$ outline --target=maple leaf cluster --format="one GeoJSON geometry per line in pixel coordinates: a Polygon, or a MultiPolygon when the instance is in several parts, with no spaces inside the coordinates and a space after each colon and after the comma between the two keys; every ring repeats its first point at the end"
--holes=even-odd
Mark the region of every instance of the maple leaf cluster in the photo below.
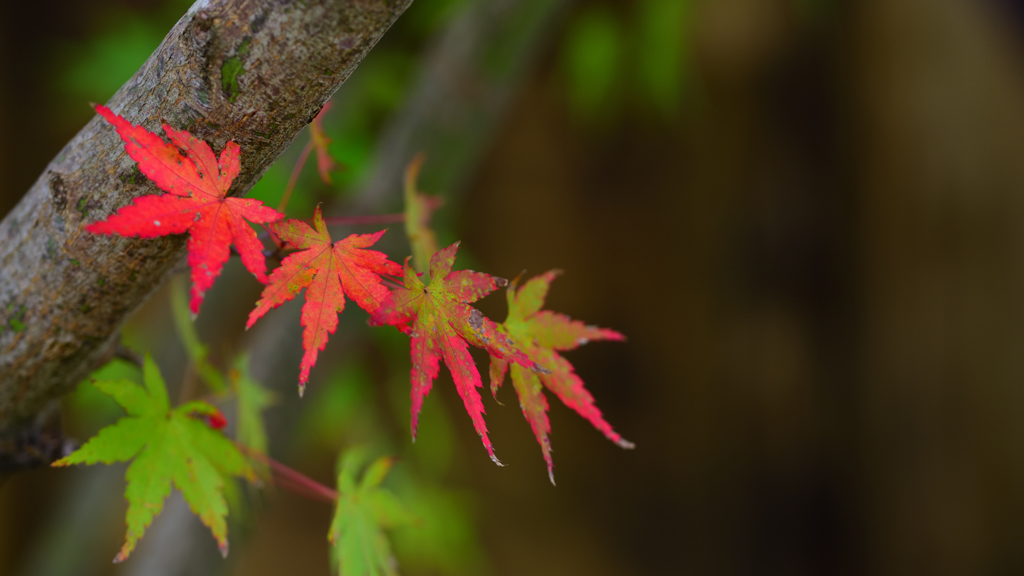
{"type": "MultiPolygon", "coordinates": [[[[371,326],[393,325],[411,338],[411,426],[414,440],[420,408],[444,362],[489,457],[500,465],[488,436],[480,393],[483,380],[468,350],[471,344],[491,354],[491,391],[495,394],[509,370],[525,416],[541,447],[553,483],[553,473],[545,387],[620,446],[633,447],[608,425],[570,363],[559,354],[592,340],[623,340],[619,332],[587,325],[541,308],[555,270],[508,289],[509,317],[502,325],[485,317],[471,304],[509,282],[485,273],[453,269],[459,242],[439,250],[428,224],[430,212],[440,203],[416,191],[416,178],[423,159],[419,155],[409,166],[405,180],[406,226],[414,254],[401,266],[371,248],[386,231],[332,240],[319,205],[311,223],[289,218],[255,200],[227,196],[240,167],[239,145],[229,141],[218,158],[207,143],[164,124],[169,142],[100,106],[95,110],[115,127],[139,170],[167,194],[140,197],[104,220],[85,226],[90,233],[148,237],[187,233],[192,282],[190,308],[195,315],[234,246],[245,266],[265,287],[247,322],[249,328],[269,311],[305,291],[301,316],[304,354],[300,365],[299,392],[303,390],[318,356],[337,327],[348,297],[369,314],[371,326]],[[262,244],[249,223],[261,224],[270,229],[280,246],[293,250],[268,277],[262,244]],[[416,269],[429,268],[429,282],[422,280],[416,269]]],[[[318,155],[318,169],[326,182],[334,166],[318,116],[311,136],[318,155]]]]}
{"type": "MultiPolygon", "coordinates": [[[[187,304],[183,284],[175,284],[172,301],[175,322],[197,374],[218,394],[235,393],[238,411],[237,436],[247,455],[264,454],[268,440],[259,414],[274,398],[248,375],[248,358],[242,354],[226,378],[207,360],[207,350],[195,333],[192,321],[234,247],[246,268],[265,286],[247,321],[248,329],[269,311],[305,292],[301,316],[304,352],[298,378],[300,396],[318,357],[337,327],[348,298],[367,312],[371,326],[392,325],[410,337],[411,429],[415,440],[420,409],[444,363],[447,367],[473,425],[491,459],[500,465],[488,435],[480,392],[484,383],[468,348],[474,345],[490,354],[490,387],[494,397],[509,371],[524,414],[541,447],[550,478],[554,484],[546,388],[621,447],[633,448],[608,424],[571,364],[559,354],[594,340],[624,340],[617,331],[590,326],[541,308],[556,271],[547,272],[521,284],[472,270],[453,270],[459,243],[440,249],[428,222],[441,201],[418,192],[416,182],[424,156],[418,155],[406,169],[404,222],[412,253],[401,266],[373,248],[386,230],[333,240],[319,205],[310,225],[254,200],[227,196],[240,169],[240,147],[229,141],[217,157],[207,142],[163,124],[169,142],[100,105],[95,110],[113,125],[138,169],[166,193],[139,197],[104,220],[85,226],[90,233],[148,238],[188,232],[188,257],[192,283],[187,304]],[[471,305],[481,298],[506,285],[509,310],[505,323],[495,323],[471,305]],[[263,243],[250,224],[264,225],[280,250],[291,251],[268,276],[263,243]]],[[[75,452],[53,464],[60,466],[128,461],[126,497],[128,501],[126,540],[114,562],[127,558],[175,485],[198,518],[211,530],[223,554],[227,553],[225,482],[236,476],[253,480],[272,462],[265,456],[256,467],[222,431],[228,422],[217,408],[203,402],[189,402],[171,409],[162,376],[150,357],[145,356],[142,386],[126,380],[95,382],[96,387],[123,407],[128,415],[104,429],[75,452]]],[[[341,569],[346,573],[394,573],[389,545],[383,530],[411,522],[411,516],[381,484],[393,461],[381,457],[355,480],[366,459],[358,449],[345,456],[339,473],[336,511],[329,535],[341,569]]],[[[302,158],[315,148],[319,175],[326,184],[337,165],[326,149],[330,141],[320,124],[326,105],[311,125],[311,140],[302,158]]],[[[293,186],[291,181],[282,201],[282,211],[293,186]]],[[[310,481],[290,475],[301,486],[310,481]]]]}

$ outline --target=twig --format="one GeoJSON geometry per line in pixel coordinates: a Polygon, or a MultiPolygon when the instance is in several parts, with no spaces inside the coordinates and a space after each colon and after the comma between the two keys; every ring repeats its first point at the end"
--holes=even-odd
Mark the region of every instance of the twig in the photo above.
{"type": "Polygon", "coordinates": [[[262,225],[265,231],[258,233],[257,237],[262,241],[269,237],[277,248],[277,251],[283,251],[285,244],[285,242],[279,238],[272,228],[265,224],[262,225]]]}
{"type": "Polygon", "coordinates": [[[267,455],[256,451],[242,444],[235,442],[239,449],[251,457],[268,466],[271,470],[278,485],[297,494],[321,501],[332,503],[336,502],[338,498],[338,492],[326,486],[288,466],[275,460],[267,455]]]}
{"type": "Polygon", "coordinates": [[[295,165],[291,174],[283,196],[277,210],[284,213],[300,174],[313,148],[313,144],[310,140],[303,149],[295,165]]]}
{"type": "Polygon", "coordinates": [[[133,364],[142,369],[144,363],[141,355],[120,343],[117,343],[113,356],[116,358],[124,360],[133,364]]]}

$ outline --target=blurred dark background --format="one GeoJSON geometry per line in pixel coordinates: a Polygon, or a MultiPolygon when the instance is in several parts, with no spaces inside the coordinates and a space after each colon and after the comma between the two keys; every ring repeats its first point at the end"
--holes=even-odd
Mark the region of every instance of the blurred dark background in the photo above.
{"type": "MultiPolygon", "coordinates": [[[[556,487],[549,485],[538,446],[509,391],[483,401],[502,469],[487,460],[446,374],[426,402],[419,443],[408,442],[408,352],[394,332],[370,332],[360,311],[350,310],[317,367],[305,400],[294,395],[298,360],[261,373],[281,401],[269,413],[273,456],[330,485],[336,452],[357,441],[400,456],[395,489],[418,503],[432,502],[442,525],[428,523],[420,535],[395,536],[400,567],[408,574],[1019,574],[1024,568],[1024,2],[1005,0],[590,0],[563,3],[533,20],[531,41],[517,44],[525,67],[500,86],[508,98],[489,110],[490,129],[443,175],[428,169],[455,140],[423,141],[428,163],[421,189],[447,198],[437,221],[442,242],[463,239],[459,264],[504,276],[564,268],[549,296],[548,307],[627,334],[628,343],[595,343],[568,354],[609,421],[638,448],[625,453],[551,397],[556,487]]],[[[123,535],[123,467],[25,472],[0,487],[0,574],[326,574],[329,507],[271,489],[232,528],[232,557],[220,562],[210,537],[192,517],[159,516],[128,563],[109,565],[123,535]]],[[[0,3],[0,214],[10,209],[68,139],[91,117],[88,101],[103,102],[131,75],[189,5],[181,0],[50,0],[0,3]]],[[[308,169],[288,213],[307,218],[317,201],[358,207],[380,157],[376,142],[410,117],[401,113],[425,80],[423,59],[480,0],[418,0],[341,91],[326,125],[334,154],[349,167],[327,188],[308,169]]],[[[261,333],[243,335],[240,327],[260,287],[238,267],[227,269],[196,325],[222,366],[232,352],[259,349],[261,333]]],[[[125,327],[126,343],[156,355],[173,388],[189,371],[175,336],[165,289],[125,327]]],[[[68,433],[84,438],[119,414],[84,388],[64,404],[68,433]]],[[[276,204],[306,134],[252,193],[276,204]]],[[[295,358],[300,346],[295,321],[274,346],[295,358]]],[[[498,293],[480,304],[489,317],[504,319],[504,297],[498,293]]],[[[380,210],[400,210],[400,189],[393,187],[378,202],[380,210]]],[[[392,259],[405,257],[400,227],[393,227],[392,259]]]]}

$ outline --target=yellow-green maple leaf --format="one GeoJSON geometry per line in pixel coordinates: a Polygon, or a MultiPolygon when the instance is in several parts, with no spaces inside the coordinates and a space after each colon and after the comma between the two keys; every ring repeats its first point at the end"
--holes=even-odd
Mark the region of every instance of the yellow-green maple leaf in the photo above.
{"type": "MultiPolygon", "coordinates": [[[[571,350],[594,340],[623,341],[625,336],[613,330],[587,325],[562,314],[542,309],[550,284],[560,271],[553,270],[529,280],[517,289],[518,277],[509,284],[507,290],[509,313],[503,327],[516,341],[527,358],[548,370],[544,372],[525,370],[518,364],[511,364],[511,374],[513,385],[519,397],[521,408],[539,443],[547,466],[550,480],[554,485],[547,400],[543,392],[545,388],[552,392],[568,407],[576,411],[613,442],[626,449],[631,449],[635,446],[614,430],[596,406],[594,399],[572,366],[559,352],[571,350]]],[[[495,397],[510,367],[507,360],[492,354],[490,369],[491,390],[495,397]]]]}

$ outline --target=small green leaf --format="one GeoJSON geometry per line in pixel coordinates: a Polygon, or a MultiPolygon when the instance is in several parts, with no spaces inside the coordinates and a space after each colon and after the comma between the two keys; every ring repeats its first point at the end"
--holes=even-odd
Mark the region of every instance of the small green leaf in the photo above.
{"type": "Polygon", "coordinates": [[[332,546],[332,557],[339,573],[345,576],[390,576],[398,574],[394,557],[385,530],[411,523],[414,518],[389,490],[379,487],[393,463],[392,458],[382,457],[370,464],[359,482],[356,477],[367,459],[365,449],[355,448],[347,452],[343,458],[338,477],[339,497],[329,536],[332,546]]]}
{"type": "Polygon", "coordinates": [[[97,381],[94,385],[98,390],[111,397],[131,416],[146,416],[148,412],[154,409],[155,405],[152,398],[147,391],[131,380],[124,379],[113,381],[109,380],[97,381]]]}

